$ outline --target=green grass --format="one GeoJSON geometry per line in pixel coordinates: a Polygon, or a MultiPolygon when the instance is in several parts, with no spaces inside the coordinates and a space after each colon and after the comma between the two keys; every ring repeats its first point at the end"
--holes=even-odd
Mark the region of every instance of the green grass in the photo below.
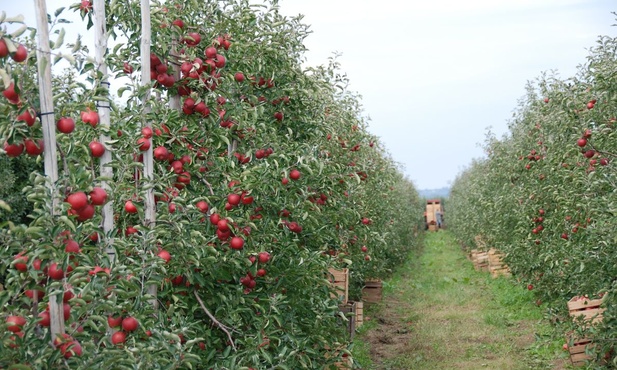
{"type": "Polygon", "coordinates": [[[475,271],[449,232],[427,233],[423,249],[410,255],[405,265],[384,283],[384,300],[381,304],[368,308],[365,314],[369,319],[355,340],[353,354],[355,362],[363,369],[532,369],[566,369],[566,355],[561,349],[562,342],[544,318],[542,308],[536,306],[532,293],[506,278],[492,279],[488,273],[475,271]]]}

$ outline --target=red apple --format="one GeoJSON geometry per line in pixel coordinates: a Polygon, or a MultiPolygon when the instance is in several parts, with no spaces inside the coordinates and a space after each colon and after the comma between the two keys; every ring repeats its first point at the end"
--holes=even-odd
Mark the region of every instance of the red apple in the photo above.
{"type": "Polygon", "coordinates": [[[150,148],[151,144],[150,140],[143,137],[142,137],[137,140],[137,144],[139,145],[139,150],[142,151],[146,151],[150,148]]]}
{"type": "Polygon", "coordinates": [[[63,279],[65,275],[64,271],[60,268],[56,262],[54,262],[49,266],[47,274],[51,279],[56,280],[61,280],[63,279]]]}
{"type": "Polygon", "coordinates": [[[107,195],[106,191],[102,188],[98,187],[94,187],[92,191],[90,193],[90,201],[92,205],[102,205],[106,202],[107,196],[107,195]]]}
{"type": "MultiPolygon", "coordinates": [[[[76,340],[72,340],[72,341],[66,343],[62,345],[61,344],[60,350],[63,355],[65,359],[69,359],[74,356],[81,356],[83,352],[83,350],[80,344],[76,340]]],[[[84,0],[83,2],[88,0],[84,0]]]]}
{"type": "Polygon", "coordinates": [[[269,253],[267,252],[260,252],[258,255],[258,259],[260,263],[267,263],[270,259],[271,257],[269,253]]]}
{"type": "Polygon", "coordinates": [[[22,62],[26,60],[28,55],[28,51],[27,50],[23,44],[19,44],[15,53],[11,54],[11,58],[16,62],[22,62]]]}
{"type": "Polygon", "coordinates": [[[194,32],[190,32],[184,39],[185,43],[189,46],[195,46],[199,44],[201,40],[201,35],[198,33],[194,32]]]}
{"type": "Polygon", "coordinates": [[[137,329],[139,325],[137,320],[133,317],[127,317],[122,320],[122,329],[127,332],[131,332],[136,330],[137,329]]]}
{"type": "Polygon", "coordinates": [[[127,62],[124,62],[123,67],[123,72],[126,74],[132,74],[134,70],[132,66],[127,62]]]}
{"type": "Polygon", "coordinates": [[[223,232],[229,231],[228,221],[225,219],[220,219],[217,223],[217,229],[223,232]]]}
{"type": "Polygon", "coordinates": [[[198,208],[200,212],[205,213],[208,211],[209,207],[208,203],[207,202],[202,200],[196,203],[196,207],[198,208]]]}
{"type": "Polygon", "coordinates": [[[228,195],[227,200],[232,206],[236,206],[240,203],[241,199],[240,195],[232,193],[228,195]]]}
{"type": "Polygon", "coordinates": [[[5,58],[9,53],[8,47],[4,39],[2,38],[0,38],[0,58],[5,58]]]}
{"type": "Polygon", "coordinates": [[[36,120],[36,116],[34,111],[32,108],[27,108],[24,112],[17,116],[17,121],[24,122],[31,128],[34,124],[36,120]]]}
{"type": "Polygon", "coordinates": [[[11,157],[17,157],[22,154],[24,149],[24,145],[23,143],[17,144],[8,144],[8,142],[5,142],[3,148],[8,156],[11,157]]]}
{"type": "Polygon", "coordinates": [[[301,177],[301,173],[296,169],[292,169],[289,174],[289,178],[293,180],[297,180],[301,177]]]}
{"type": "Polygon", "coordinates": [[[230,242],[230,246],[232,249],[239,250],[243,249],[244,241],[241,237],[239,237],[235,236],[237,237],[233,237],[230,242]]]}
{"type": "Polygon", "coordinates": [[[105,152],[105,148],[102,143],[101,143],[97,141],[93,141],[89,144],[90,152],[91,150],[91,155],[96,158],[99,158],[103,156],[105,152]]]}
{"type": "Polygon", "coordinates": [[[93,205],[88,203],[85,207],[77,211],[77,220],[81,222],[91,219],[94,215],[95,213],[95,209],[93,205]]]}
{"type": "Polygon", "coordinates": [[[81,119],[84,123],[90,124],[92,127],[96,127],[98,124],[100,120],[99,115],[96,111],[93,111],[89,108],[87,108],[86,111],[82,111],[80,115],[81,119]]]}
{"type": "Polygon", "coordinates": [[[26,320],[24,317],[20,316],[8,316],[6,320],[7,328],[10,332],[16,333],[22,331],[24,325],[26,325],[26,320]]]}
{"type": "Polygon", "coordinates": [[[12,265],[14,266],[16,270],[23,272],[27,271],[27,263],[29,259],[28,256],[24,256],[23,253],[25,252],[21,252],[13,257],[16,262],[12,265]]]}
{"type": "Polygon", "coordinates": [[[161,258],[166,261],[164,262],[166,263],[170,262],[171,258],[171,254],[167,251],[166,250],[162,250],[156,255],[161,258]]]}
{"type": "Polygon", "coordinates": [[[81,251],[80,248],[79,243],[72,239],[67,239],[65,242],[65,252],[70,253],[78,253],[81,251]]]}
{"type": "Polygon", "coordinates": [[[153,136],[153,132],[151,128],[149,127],[143,127],[141,131],[143,137],[147,139],[149,139],[153,136]]]}
{"type": "Polygon", "coordinates": [[[121,316],[119,316],[115,318],[113,316],[109,315],[107,319],[108,325],[112,328],[117,327],[121,325],[123,320],[121,316]]]}
{"type": "Polygon", "coordinates": [[[38,324],[44,327],[49,327],[50,325],[50,313],[47,311],[43,311],[37,316],[40,318],[38,322],[38,324]]]}
{"type": "Polygon", "coordinates": [[[226,59],[223,55],[219,54],[216,55],[215,66],[218,68],[224,68],[224,67],[226,64],[226,59]]]}
{"type": "Polygon", "coordinates": [[[6,88],[3,92],[3,96],[10,102],[16,105],[19,101],[19,96],[15,90],[15,86],[13,82],[11,82],[8,88],[6,88]]]}
{"type": "Polygon", "coordinates": [[[125,212],[133,214],[138,212],[137,208],[134,203],[130,200],[129,200],[125,202],[125,212]]]}
{"type": "Polygon", "coordinates": [[[174,19],[176,20],[172,21],[172,25],[174,25],[180,28],[181,29],[185,28],[184,27],[184,22],[180,19],[174,19]]]}
{"type": "Polygon", "coordinates": [[[207,117],[210,115],[210,111],[209,107],[204,103],[206,102],[200,101],[202,102],[197,103],[194,108],[194,111],[201,114],[202,116],[207,117]]]}
{"type": "Polygon", "coordinates": [[[153,155],[156,160],[163,161],[167,159],[169,154],[168,150],[164,147],[162,146],[158,146],[160,147],[155,148],[153,152],[153,155]]]}
{"type": "Polygon", "coordinates": [[[44,150],[44,142],[42,139],[38,139],[38,144],[33,141],[34,140],[29,139],[25,139],[24,142],[26,153],[31,156],[36,156],[42,154],[44,150]]]}
{"type": "Polygon", "coordinates": [[[73,119],[67,117],[63,117],[58,120],[56,125],[58,130],[59,131],[63,133],[68,134],[72,132],[75,128],[75,123],[73,119]]]}
{"type": "Polygon", "coordinates": [[[205,49],[205,54],[206,58],[213,59],[215,59],[217,56],[217,50],[215,47],[211,46],[205,49]]]}
{"type": "Polygon", "coordinates": [[[118,332],[113,333],[111,337],[111,342],[115,345],[121,344],[125,342],[126,340],[126,333],[125,333],[121,331],[116,331],[118,332]]]}
{"type": "Polygon", "coordinates": [[[84,208],[88,203],[88,199],[87,195],[83,192],[79,191],[81,192],[76,192],[71,194],[66,198],[66,202],[70,204],[72,209],[76,210],[76,211],[84,208]]]}

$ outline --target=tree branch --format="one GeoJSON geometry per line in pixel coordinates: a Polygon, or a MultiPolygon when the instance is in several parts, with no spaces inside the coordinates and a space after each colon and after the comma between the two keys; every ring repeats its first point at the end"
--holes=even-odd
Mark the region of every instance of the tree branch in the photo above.
{"type": "Polygon", "coordinates": [[[208,187],[210,191],[211,195],[214,195],[213,189],[211,184],[204,178],[206,177],[201,177],[202,182],[204,182],[208,187]]]}
{"type": "Polygon", "coordinates": [[[207,308],[198,294],[197,291],[194,291],[194,294],[198,301],[200,305],[207,315],[211,320],[215,326],[222,330],[224,332],[225,332],[231,344],[231,345],[235,352],[237,350],[233,341],[230,331],[234,331],[233,327],[231,329],[227,327],[218,321],[210,312],[207,308]]]}

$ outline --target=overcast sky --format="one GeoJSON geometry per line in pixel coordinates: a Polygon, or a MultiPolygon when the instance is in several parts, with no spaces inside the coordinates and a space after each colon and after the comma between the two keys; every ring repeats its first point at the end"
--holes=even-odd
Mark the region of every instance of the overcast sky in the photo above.
{"type": "Polygon", "coordinates": [[[615,17],[612,12],[617,10],[617,2],[606,0],[436,0],[429,1],[317,0],[306,1],[297,0],[280,0],[282,14],[305,14],[304,22],[310,24],[313,32],[305,42],[310,51],[307,56],[309,64],[323,64],[334,51],[342,52],[340,63],[351,80],[350,88],[362,95],[366,114],[371,117],[370,132],[380,136],[395,160],[403,165],[407,175],[420,190],[447,186],[472,159],[483,155],[479,143],[483,142],[487,127],[500,136],[507,131],[507,122],[525,90],[525,83],[554,68],[564,78],[573,76],[578,65],[584,63],[599,35],[616,36],[615,17]]]}
{"type": "MultiPolygon", "coordinates": [[[[487,127],[500,136],[507,131],[507,122],[524,92],[525,84],[539,76],[543,71],[556,70],[565,78],[573,76],[578,65],[583,63],[599,35],[616,35],[614,12],[617,4],[609,0],[408,0],[386,1],[362,0],[279,0],[281,12],[286,15],[305,14],[304,23],[311,25],[312,34],[304,41],[308,48],[307,61],[309,65],[325,64],[335,51],[341,53],[340,62],[351,81],[350,89],[361,94],[366,115],[371,117],[369,131],[381,137],[387,149],[419,190],[448,186],[462,169],[469,165],[472,159],[483,155],[479,143],[483,142],[487,127]]],[[[0,10],[5,10],[8,15],[24,14],[28,25],[35,26],[33,1],[0,0],[0,10]]],[[[48,11],[77,2],[68,0],[47,0],[48,11]]]]}

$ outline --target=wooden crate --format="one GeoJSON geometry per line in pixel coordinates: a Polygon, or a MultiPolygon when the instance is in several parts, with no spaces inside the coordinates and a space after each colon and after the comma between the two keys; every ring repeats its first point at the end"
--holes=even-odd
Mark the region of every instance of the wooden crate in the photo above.
{"type": "Polygon", "coordinates": [[[428,230],[431,231],[438,231],[438,228],[436,224],[429,224],[428,230]]]}
{"type": "Polygon", "coordinates": [[[586,353],[586,348],[593,348],[593,344],[591,340],[587,339],[580,339],[572,338],[572,336],[565,336],[568,344],[568,350],[570,355],[570,359],[573,366],[584,366],[588,360],[592,360],[594,358],[586,353]]]}
{"type": "Polygon", "coordinates": [[[346,267],[340,270],[331,268],[329,270],[330,277],[330,281],[332,285],[335,290],[332,294],[332,298],[337,298],[343,303],[341,304],[346,304],[348,300],[349,280],[349,271],[346,267]]]}
{"type": "MultiPolygon", "coordinates": [[[[605,308],[601,307],[602,303],[604,302],[604,298],[590,299],[586,297],[575,296],[566,303],[569,311],[569,315],[584,326],[592,325],[602,321],[605,308]]],[[[586,354],[586,348],[591,348],[595,345],[590,339],[584,338],[575,338],[571,333],[566,336],[568,343],[568,347],[571,361],[574,366],[583,366],[587,360],[593,359],[593,357],[586,354]]]]}
{"type": "Polygon", "coordinates": [[[382,296],[383,284],[381,280],[367,280],[363,289],[362,288],[362,293],[363,301],[367,303],[377,303],[381,302],[382,296]]]}
{"type": "Polygon", "coordinates": [[[577,320],[582,320],[589,324],[594,324],[602,320],[605,309],[606,308],[600,307],[605,298],[591,299],[584,297],[573,297],[567,304],[570,316],[577,320]]]}
{"type": "Polygon", "coordinates": [[[363,310],[364,302],[360,301],[356,301],[356,306],[355,324],[356,328],[358,328],[363,325],[364,317],[363,310]]]}
{"type": "Polygon", "coordinates": [[[474,268],[478,271],[489,271],[489,267],[488,252],[485,252],[479,251],[475,254],[475,258],[472,258],[473,264],[474,264],[474,268]]]}
{"type": "Polygon", "coordinates": [[[497,278],[499,276],[510,276],[511,274],[509,269],[507,265],[503,261],[503,254],[494,248],[490,248],[488,252],[488,256],[489,270],[493,278],[497,278]]]}
{"type": "Polygon", "coordinates": [[[357,303],[351,301],[345,304],[338,307],[348,320],[345,323],[347,327],[347,331],[349,336],[349,340],[352,341],[354,337],[356,328],[356,312],[357,306],[356,308],[357,303]]]}

